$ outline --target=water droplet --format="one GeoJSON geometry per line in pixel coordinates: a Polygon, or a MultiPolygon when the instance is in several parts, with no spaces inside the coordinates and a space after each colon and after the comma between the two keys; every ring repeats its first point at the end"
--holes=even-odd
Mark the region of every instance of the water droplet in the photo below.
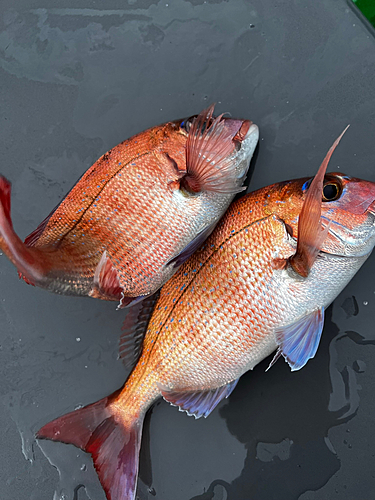
{"type": "Polygon", "coordinates": [[[254,28],[256,26],[254,24],[250,24],[249,26],[250,28],[254,28]]]}
{"type": "Polygon", "coordinates": [[[81,467],[81,471],[86,471],[87,469],[87,467],[84,463],[81,467]]]}
{"type": "Polygon", "coordinates": [[[79,338],[78,336],[76,339],[77,342],[80,342],[81,340],[80,336],[79,338]]]}
{"type": "Polygon", "coordinates": [[[353,369],[358,373],[364,373],[366,369],[366,364],[364,361],[360,360],[355,360],[353,364],[353,369]]]}
{"type": "Polygon", "coordinates": [[[83,408],[85,406],[81,404],[79,404],[75,406],[74,409],[74,410],[78,410],[83,408]]]}
{"type": "Polygon", "coordinates": [[[366,306],[368,305],[368,301],[363,301],[363,305],[366,306]]]}

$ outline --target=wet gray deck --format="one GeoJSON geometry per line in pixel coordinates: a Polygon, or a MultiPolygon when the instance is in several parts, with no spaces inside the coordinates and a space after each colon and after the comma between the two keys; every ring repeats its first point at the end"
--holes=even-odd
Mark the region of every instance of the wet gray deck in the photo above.
{"type": "MultiPolygon", "coordinates": [[[[314,174],[329,146],[348,123],[352,125],[334,155],[330,169],[375,181],[375,39],[344,0],[313,2],[282,0],[172,0],[92,1],[2,0],[0,34],[0,172],[13,181],[13,224],[24,237],[49,213],[75,181],[100,155],[124,139],[152,125],[198,112],[209,103],[218,102],[217,111],[230,111],[233,116],[250,118],[260,126],[261,138],[250,189],[290,178],[314,174]]],[[[163,402],[156,405],[146,424],[140,467],[139,500],[327,500],[369,500],[369,492],[374,491],[375,355],[375,260],[374,255],[328,311],[322,341],[317,356],[300,372],[292,373],[281,360],[266,374],[267,360],[242,378],[232,396],[206,420],[195,421],[163,402]]],[[[20,282],[10,262],[0,257],[0,443],[1,500],[53,500],[69,500],[105,499],[88,456],[71,446],[44,442],[41,450],[33,440],[33,432],[49,420],[81,404],[92,402],[116,390],[127,376],[116,356],[117,340],[123,316],[111,303],[55,296],[20,282]]]]}

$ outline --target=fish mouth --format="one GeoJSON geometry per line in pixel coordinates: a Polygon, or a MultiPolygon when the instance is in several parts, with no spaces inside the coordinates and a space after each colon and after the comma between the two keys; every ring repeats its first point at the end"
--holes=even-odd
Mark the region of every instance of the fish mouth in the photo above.
{"type": "Polygon", "coordinates": [[[233,140],[241,144],[246,142],[246,146],[251,148],[252,150],[255,149],[259,139],[259,130],[258,126],[249,120],[245,120],[242,124],[235,136],[234,135],[233,140]]]}
{"type": "Polygon", "coordinates": [[[234,141],[242,142],[246,137],[248,132],[253,124],[253,122],[249,120],[244,120],[241,125],[235,136],[233,138],[234,141]]]}

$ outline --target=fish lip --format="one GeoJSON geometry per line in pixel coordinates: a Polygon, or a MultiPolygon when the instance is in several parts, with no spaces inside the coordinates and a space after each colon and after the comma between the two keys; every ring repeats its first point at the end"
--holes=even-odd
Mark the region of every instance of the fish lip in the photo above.
{"type": "Polygon", "coordinates": [[[238,130],[233,138],[234,141],[243,142],[247,136],[248,133],[250,129],[253,124],[253,122],[249,120],[243,120],[238,130]]]}
{"type": "MultiPolygon", "coordinates": [[[[359,259],[357,258],[364,256],[362,255],[345,255],[327,252],[323,250],[320,250],[318,254],[318,256],[320,255],[324,255],[332,257],[347,259],[359,259]]],[[[367,255],[372,252],[369,252],[363,255],[367,255]]]]}
{"type": "MultiPolygon", "coordinates": [[[[251,146],[254,150],[259,140],[259,129],[257,125],[252,122],[248,120],[247,120],[243,123],[248,122],[248,129],[245,136],[241,139],[240,143],[246,142],[246,144],[251,146]]],[[[236,137],[240,132],[244,124],[243,124],[233,140],[237,140],[236,137]]]]}

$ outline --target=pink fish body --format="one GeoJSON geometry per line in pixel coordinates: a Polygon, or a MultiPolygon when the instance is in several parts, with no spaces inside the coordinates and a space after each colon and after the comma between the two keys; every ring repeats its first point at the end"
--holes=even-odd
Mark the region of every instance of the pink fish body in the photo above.
{"type": "Polygon", "coordinates": [[[119,301],[124,306],[140,297],[154,293],[200,245],[210,233],[236,193],[240,191],[258,140],[258,127],[248,120],[236,120],[220,116],[214,119],[212,106],[198,116],[157,126],[128,139],[105,154],[85,173],[63,200],[23,243],[14,232],[10,216],[10,185],[6,179],[0,177],[0,247],[14,264],[25,281],[57,293],[119,301]]]}
{"type": "Polygon", "coordinates": [[[202,248],[195,253],[163,287],[147,325],[144,314],[149,305],[149,298],[138,311],[141,324],[130,329],[122,341],[120,352],[125,361],[130,359],[129,339],[133,335],[137,345],[142,337],[142,322],[146,323],[144,340],[139,358],[124,386],[120,391],[98,402],[59,418],[44,426],[38,433],[37,437],[74,444],[92,454],[96,470],[109,500],[133,500],[135,495],[142,424],[147,409],[160,397],[197,418],[209,415],[219,402],[230,394],[241,375],[276,350],[276,354],[270,366],[282,355],[293,370],[299,370],[315,355],[323,328],[324,310],[344,287],[370,255],[375,243],[375,183],[348,177],[342,174],[325,174],[332,147],[314,180],[302,179],[276,184],[252,193],[234,202],[202,248]]]}

